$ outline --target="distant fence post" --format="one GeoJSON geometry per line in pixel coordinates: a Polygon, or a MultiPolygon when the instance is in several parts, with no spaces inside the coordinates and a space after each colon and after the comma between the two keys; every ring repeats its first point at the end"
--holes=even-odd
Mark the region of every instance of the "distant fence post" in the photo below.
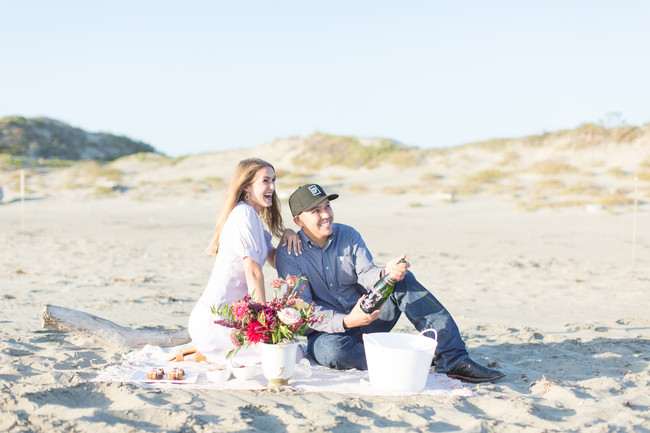
{"type": "Polygon", "coordinates": [[[632,251],[632,270],[635,266],[636,256],[636,241],[637,219],[638,197],[638,177],[635,177],[634,180],[635,181],[634,188],[634,196],[633,219],[633,228],[632,251]]]}
{"type": "Polygon", "coordinates": [[[24,212],[25,190],[25,170],[21,168],[20,173],[20,188],[21,210],[21,232],[24,232],[24,212]]]}

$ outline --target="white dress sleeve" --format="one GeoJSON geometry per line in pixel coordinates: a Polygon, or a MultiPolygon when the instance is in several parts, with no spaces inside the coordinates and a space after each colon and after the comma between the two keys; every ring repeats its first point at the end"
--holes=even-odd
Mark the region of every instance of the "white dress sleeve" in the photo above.
{"type": "Polygon", "coordinates": [[[263,227],[262,222],[258,214],[249,206],[238,206],[232,211],[238,213],[228,218],[233,222],[232,229],[238,233],[235,237],[238,241],[234,246],[236,253],[242,260],[246,257],[250,257],[261,265],[265,263],[270,241],[266,239],[266,232],[263,227]]]}
{"type": "Polygon", "coordinates": [[[270,251],[274,249],[275,248],[272,243],[272,236],[269,232],[265,230],[264,232],[264,236],[266,241],[267,246],[267,250],[270,251]]]}

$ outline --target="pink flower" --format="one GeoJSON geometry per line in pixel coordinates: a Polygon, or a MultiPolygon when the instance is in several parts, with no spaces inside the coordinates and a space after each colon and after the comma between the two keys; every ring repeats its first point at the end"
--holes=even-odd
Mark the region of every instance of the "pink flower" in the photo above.
{"type": "Polygon", "coordinates": [[[301,321],[301,317],[300,313],[296,310],[292,308],[284,308],[278,312],[278,318],[284,323],[288,325],[292,325],[297,323],[301,321]]]}
{"type": "Polygon", "coordinates": [[[285,280],[281,278],[276,278],[270,283],[271,288],[278,289],[285,283],[285,280]]]}
{"type": "Polygon", "coordinates": [[[289,276],[286,281],[286,283],[289,288],[293,288],[295,285],[298,279],[298,277],[294,276],[289,276]]]}
{"type": "Polygon", "coordinates": [[[232,313],[234,317],[238,320],[242,320],[246,317],[248,310],[248,306],[247,302],[240,300],[233,302],[231,308],[232,313]]]}

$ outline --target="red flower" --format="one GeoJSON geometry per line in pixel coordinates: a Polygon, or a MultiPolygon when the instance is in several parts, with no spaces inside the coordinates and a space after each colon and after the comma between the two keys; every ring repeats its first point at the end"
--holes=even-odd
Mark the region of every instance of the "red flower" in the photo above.
{"type": "Polygon", "coordinates": [[[261,341],[267,341],[268,337],[264,334],[267,330],[265,326],[260,323],[257,319],[253,319],[248,323],[246,333],[246,338],[252,343],[257,343],[261,341]]]}

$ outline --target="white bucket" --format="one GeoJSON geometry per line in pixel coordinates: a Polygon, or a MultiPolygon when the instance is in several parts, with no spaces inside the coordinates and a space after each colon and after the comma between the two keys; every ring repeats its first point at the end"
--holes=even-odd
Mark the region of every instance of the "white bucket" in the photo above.
{"type": "Polygon", "coordinates": [[[373,387],[378,389],[418,393],[424,389],[437,345],[437,332],[433,329],[427,329],[418,334],[392,333],[388,332],[363,334],[363,338],[370,382],[373,387]],[[427,332],[434,332],[434,339],[423,336],[427,332]]]}

